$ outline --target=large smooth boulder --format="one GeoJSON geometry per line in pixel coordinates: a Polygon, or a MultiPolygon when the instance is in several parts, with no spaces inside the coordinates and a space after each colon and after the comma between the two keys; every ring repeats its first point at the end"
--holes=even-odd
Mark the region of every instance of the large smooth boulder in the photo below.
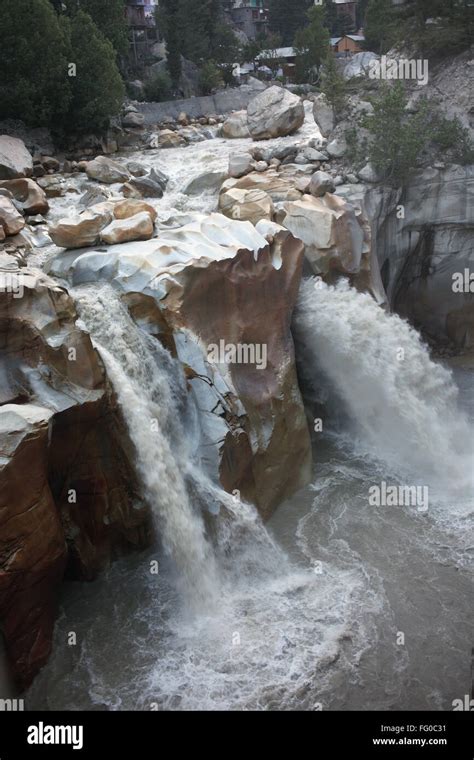
{"type": "Polygon", "coordinates": [[[0,195],[0,227],[3,229],[5,236],[11,236],[15,235],[22,230],[25,225],[25,222],[23,217],[15,207],[11,199],[0,195]]]}
{"type": "Polygon", "coordinates": [[[33,159],[22,140],[5,135],[0,135],[0,179],[12,179],[29,176],[33,175],[33,159]]]}
{"type": "Polygon", "coordinates": [[[87,176],[90,178],[106,184],[111,184],[121,182],[126,182],[129,178],[129,173],[127,169],[117,162],[104,156],[99,156],[92,161],[87,162],[86,169],[87,176]]]}
{"type": "Polygon", "coordinates": [[[154,207],[142,200],[132,199],[126,199],[126,200],[115,203],[113,209],[114,218],[117,220],[127,219],[141,212],[147,212],[154,223],[157,217],[157,212],[154,207]]]}
{"type": "Polygon", "coordinates": [[[229,173],[230,177],[237,178],[244,176],[252,171],[254,167],[254,159],[250,153],[236,153],[234,154],[230,154],[229,159],[229,173]]]}
{"type": "Polygon", "coordinates": [[[0,188],[6,188],[21,206],[23,213],[29,215],[44,214],[48,212],[49,206],[44,190],[33,180],[28,178],[23,178],[19,179],[8,180],[0,182],[0,188]]]}
{"type": "Polygon", "coordinates": [[[234,187],[220,193],[219,199],[219,211],[230,218],[244,221],[248,221],[255,225],[262,219],[266,219],[270,220],[273,218],[274,208],[271,197],[265,192],[259,189],[242,189],[234,187]]]}
{"type": "Polygon", "coordinates": [[[222,125],[221,136],[228,139],[249,138],[250,134],[248,126],[247,111],[238,111],[229,115],[222,125]]]}
{"type": "MultiPolygon", "coordinates": [[[[277,170],[271,167],[264,172],[260,172],[254,171],[240,178],[229,178],[223,184],[221,190],[221,195],[234,188],[242,190],[259,190],[269,195],[274,203],[282,202],[289,199],[294,190],[296,180],[303,176],[308,176],[303,167],[297,168],[293,166],[287,166],[288,171],[277,170]]],[[[312,173],[311,167],[309,170],[312,173]]]]}
{"type": "Polygon", "coordinates": [[[164,149],[180,147],[186,144],[185,139],[177,132],[168,129],[164,129],[159,131],[158,138],[158,147],[164,149]]]}
{"type": "Polygon", "coordinates": [[[312,175],[309,186],[309,193],[315,197],[323,196],[326,193],[334,193],[335,187],[332,177],[328,173],[321,171],[317,171],[312,175]]]}
{"type": "Polygon", "coordinates": [[[105,243],[110,245],[129,242],[136,240],[148,240],[153,236],[154,228],[153,222],[150,215],[146,210],[126,218],[114,220],[100,232],[100,240],[105,243]]]}
{"type": "Polygon", "coordinates": [[[314,273],[322,276],[330,283],[341,274],[346,275],[357,289],[370,292],[380,303],[386,299],[381,280],[375,251],[372,246],[370,223],[360,207],[354,206],[338,196],[327,193],[322,198],[304,195],[301,199],[285,204],[285,217],[281,223],[305,244],[305,255],[314,273]]]}
{"type": "Polygon", "coordinates": [[[300,128],[304,122],[305,112],[303,104],[299,97],[291,93],[283,87],[274,86],[265,90],[250,101],[247,110],[248,126],[251,136],[256,140],[268,139],[292,134],[300,128]]]}
{"type": "Polygon", "coordinates": [[[183,190],[184,194],[189,195],[197,195],[206,192],[213,191],[217,192],[226,178],[228,173],[220,171],[210,171],[198,175],[192,178],[183,190]]]}
{"type": "Polygon", "coordinates": [[[321,93],[313,99],[313,113],[314,119],[323,137],[327,137],[331,133],[335,126],[335,117],[333,108],[328,101],[325,93],[321,93]]]}
{"type": "Polygon", "coordinates": [[[240,491],[241,497],[253,501],[263,516],[268,517],[280,502],[308,481],[310,474],[311,450],[308,430],[296,376],[290,323],[302,273],[303,245],[283,228],[268,221],[260,221],[256,228],[249,223],[231,220],[220,214],[196,215],[193,221],[178,228],[160,230],[160,236],[150,241],[113,246],[105,252],[99,250],[56,257],[50,270],[60,277],[70,277],[73,283],[109,281],[136,299],[138,294],[155,299],[168,325],[168,340],[171,333],[199,411],[201,435],[197,454],[212,477],[218,477],[228,492],[240,491]],[[250,349],[236,361],[215,357],[214,349],[223,344],[250,349]]]}
{"type": "Polygon", "coordinates": [[[70,249],[90,246],[99,241],[101,231],[113,220],[113,214],[110,208],[100,208],[96,205],[89,208],[81,214],[63,218],[56,223],[49,226],[49,235],[56,246],[70,249]]]}

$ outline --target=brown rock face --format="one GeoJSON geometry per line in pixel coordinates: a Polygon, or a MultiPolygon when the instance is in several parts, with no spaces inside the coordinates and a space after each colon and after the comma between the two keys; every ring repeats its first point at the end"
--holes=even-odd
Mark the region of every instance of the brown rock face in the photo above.
{"type": "Polygon", "coordinates": [[[26,686],[46,660],[50,650],[57,588],[63,577],[65,566],[70,577],[90,579],[117,553],[131,546],[144,546],[151,536],[148,515],[141,503],[119,417],[99,359],[88,336],[77,327],[74,304],[68,293],[40,271],[4,263],[4,269],[0,271],[0,382],[0,620],[12,669],[20,687],[26,686]]]}
{"type": "Polygon", "coordinates": [[[54,621],[56,596],[66,561],[66,545],[58,511],[55,506],[47,478],[48,435],[53,411],[29,404],[25,405],[8,404],[0,408],[0,476],[2,486],[0,493],[0,617],[9,655],[20,684],[27,684],[48,658],[54,621]]]}
{"type": "Polygon", "coordinates": [[[224,345],[260,347],[260,357],[265,356],[266,362],[238,362],[227,365],[230,384],[245,413],[239,416],[232,408],[232,392],[225,412],[229,427],[221,452],[220,477],[226,491],[240,490],[242,497],[255,503],[263,517],[267,518],[281,501],[308,481],[311,462],[310,440],[296,377],[293,343],[290,330],[291,315],[295,304],[303,266],[303,245],[284,231],[277,233],[272,243],[257,253],[242,249],[235,257],[209,263],[207,268],[189,266],[178,275],[179,287],[171,289],[166,304],[169,321],[194,333],[204,347],[224,345]],[[280,269],[275,267],[275,257],[282,261],[280,269]]]}

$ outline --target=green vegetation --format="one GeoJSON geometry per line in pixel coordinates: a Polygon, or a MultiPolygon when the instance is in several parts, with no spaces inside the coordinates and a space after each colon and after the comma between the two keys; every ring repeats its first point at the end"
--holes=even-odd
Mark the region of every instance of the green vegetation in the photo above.
{"type": "Polygon", "coordinates": [[[145,100],[149,102],[160,102],[169,99],[172,89],[172,82],[170,76],[165,72],[161,72],[156,74],[150,79],[145,82],[145,100]]]}
{"type": "Polygon", "coordinates": [[[94,23],[102,33],[111,43],[116,52],[122,54],[126,54],[128,49],[128,43],[127,26],[125,18],[125,0],[70,0],[66,3],[69,13],[73,13],[81,10],[90,15],[94,23]]]}
{"type": "Polygon", "coordinates": [[[51,126],[63,124],[68,112],[71,95],[70,83],[67,74],[68,61],[72,60],[57,16],[49,0],[36,0],[35,4],[28,0],[2,0],[1,21],[0,70],[0,101],[2,113],[5,117],[21,119],[27,123],[37,126],[51,126]]]}
{"type": "Polygon", "coordinates": [[[410,0],[401,6],[394,6],[390,0],[369,0],[365,16],[365,25],[366,49],[385,54],[391,47],[399,45],[415,51],[424,57],[434,60],[463,51],[470,46],[474,33],[474,6],[470,0],[410,0]]]}
{"type": "Polygon", "coordinates": [[[360,125],[368,131],[370,136],[365,146],[358,143],[356,130],[349,130],[346,135],[351,153],[356,163],[365,155],[386,181],[398,186],[404,184],[424,156],[444,156],[448,151],[450,159],[461,164],[471,163],[474,159],[474,148],[467,131],[457,119],[450,120],[436,111],[434,104],[426,100],[419,102],[416,113],[408,113],[406,109],[407,100],[403,84],[398,81],[392,87],[385,83],[381,87],[378,97],[370,99],[374,109],[374,113],[360,118],[360,125]]]}
{"type": "Polygon", "coordinates": [[[89,14],[79,11],[70,18],[64,16],[61,20],[65,36],[69,44],[70,60],[74,62],[77,68],[76,76],[70,78],[70,83],[72,98],[68,116],[69,123],[75,132],[103,131],[107,126],[110,116],[119,112],[125,94],[123,82],[115,63],[115,53],[111,43],[100,33],[89,14]]]}
{"type": "Polygon", "coordinates": [[[321,6],[313,6],[307,14],[310,23],[305,28],[301,29],[296,33],[294,45],[296,54],[296,73],[295,78],[297,83],[317,82],[319,78],[320,67],[327,57],[330,44],[330,38],[329,33],[324,23],[324,8],[321,6]]]}
{"type": "Polygon", "coordinates": [[[50,0],[2,0],[2,44],[0,48],[0,99],[3,114],[7,117],[20,119],[31,126],[47,126],[58,137],[67,132],[91,132],[105,129],[110,117],[118,113],[124,96],[124,86],[116,64],[116,53],[111,43],[94,23],[90,15],[83,10],[77,11],[74,4],[68,4],[67,13],[58,16],[50,0]]]}
{"type": "Polygon", "coordinates": [[[200,76],[199,83],[203,95],[211,94],[212,92],[223,84],[223,80],[221,72],[214,62],[210,61],[203,65],[200,71],[200,76]]]}
{"type": "Polygon", "coordinates": [[[337,66],[336,59],[330,50],[324,62],[324,64],[321,75],[321,91],[325,94],[328,101],[333,107],[336,120],[338,120],[345,106],[347,93],[347,85],[346,81],[340,72],[337,66]]]}

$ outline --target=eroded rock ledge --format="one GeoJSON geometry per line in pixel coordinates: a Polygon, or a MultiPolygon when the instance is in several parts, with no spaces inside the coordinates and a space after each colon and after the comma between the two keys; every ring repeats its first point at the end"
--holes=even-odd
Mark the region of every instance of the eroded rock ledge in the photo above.
{"type": "Polygon", "coordinates": [[[117,553],[149,543],[151,530],[148,514],[142,503],[127,449],[127,439],[100,361],[87,334],[76,327],[76,313],[73,301],[66,291],[38,270],[19,267],[13,258],[3,256],[0,274],[0,364],[2,373],[0,419],[0,620],[13,673],[20,688],[28,684],[49,655],[55,615],[57,590],[66,572],[69,578],[91,580],[117,553]]]}

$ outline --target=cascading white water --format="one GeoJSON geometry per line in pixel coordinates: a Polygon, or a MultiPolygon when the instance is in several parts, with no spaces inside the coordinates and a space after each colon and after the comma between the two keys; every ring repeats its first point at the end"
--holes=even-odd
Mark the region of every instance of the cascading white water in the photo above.
{"type": "Polygon", "coordinates": [[[318,278],[308,280],[302,284],[294,325],[299,354],[305,367],[320,368],[333,386],[355,424],[356,430],[371,453],[401,472],[439,484],[440,488],[461,494],[472,487],[473,440],[472,431],[457,409],[457,389],[448,370],[432,361],[417,332],[396,315],[385,313],[369,295],[360,293],[344,282],[328,287],[318,278]]]}
{"type": "Polygon", "coordinates": [[[185,474],[190,455],[186,445],[186,435],[181,426],[178,406],[180,395],[181,376],[167,351],[156,341],[137,328],[119,297],[110,285],[99,288],[80,288],[75,294],[80,316],[101,356],[117,396],[136,451],[136,467],[145,491],[145,495],[154,513],[167,552],[173,556],[192,604],[207,605],[217,598],[218,578],[213,553],[205,537],[202,517],[190,504],[185,482],[185,474]]]}

